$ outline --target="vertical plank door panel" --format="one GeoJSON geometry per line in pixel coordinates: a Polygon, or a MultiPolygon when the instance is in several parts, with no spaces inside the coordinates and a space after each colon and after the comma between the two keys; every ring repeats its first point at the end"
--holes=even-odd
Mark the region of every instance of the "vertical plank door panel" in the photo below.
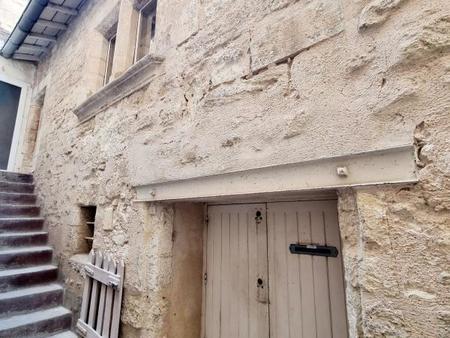
{"type": "MultiPolygon", "coordinates": [[[[93,280],[91,295],[91,299],[89,308],[88,325],[92,328],[94,328],[96,324],[95,321],[97,317],[99,294],[101,283],[95,280],[93,280]]],[[[98,251],[95,255],[95,266],[101,268],[102,266],[103,261],[103,257],[102,253],[98,251]]]]}
{"type": "MultiPolygon", "coordinates": [[[[110,338],[110,332],[111,322],[112,310],[114,294],[114,290],[110,287],[108,287],[107,290],[106,294],[105,311],[102,332],[102,337],[109,338],[110,338]]],[[[116,263],[110,258],[109,257],[110,262],[109,264],[108,271],[115,274],[116,272],[116,263]]]]}
{"type": "MultiPolygon", "coordinates": [[[[97,333],[101,334],[103,326],[103,321],[105,308],[106,294],[106,290],[107,288],[105,284],[102,284],[100,292],[100,294],[97,320],[96,331],[97,333]]],[[[109,266],[109,261],[108,256],[104,257],[102,267],[107,270],[109,266]]]]}
{"type": "MultiPolygon", "coordinates": [[[[297,255],[300,262],[301,270],[300,274],[301,294],[302,301],[301,306],[301,311],[303,319],[303,328],[302,326],[303,337],[317,337],[315,306],[314,289],[314,273],[312,256],[304,255],[297,255]]],[[[299,239],[301,243],[311,243],[311,216],[310,212],[307,208],[300,206],[296,206],[299,214],[299,223],[300,234],[299,239]]]]}
{"type": "Polygon", "coordinates": [[[287,212],[283,209],[276,209],[272,208],[268,210],[268,254],[270,262],[269,266],[270,294],[270,316],[271,322],[277,325],[270,325],[271,337],[289,337],[289,327],[288,288],[289,272],[287,264],[286,237],[286,218],[287,212]]]}
{"type": "Polygon", "coordinates": [[[307,202],[292,202],[268,203],[269,272],[270,284],[270,321],[271,337],[296,338],[304,338],[315,337],[326,338],[331,337],[338,338],[347,337],[347,328],[341,254],[337,257],[327,257],[291,254],[288,245],[297,243],[327,245],[336,246],[340,253],[340,245],[336,201],[309,201],[307,202]]]}
{"type": "MultiPolygon", "coordinates": [[[[86,276],[84,284],[84,287],[82,299],[82,303],[80,313],[80,318],[82,321],[87,323],[88,317],[88,311],[92,286],[92,279],[87,276],[86,276]]],[[[94,264],[95,260],[95,254],[93,250],[91,250],[89,254],[89,256],[88,261],[92,264],[94,264]]]]}
{"type": "Polygon", "coordinates": [[[124,265],[123,261],[119,261],[117,264],[116,274],[120,277],[120,282],[115,289],[113,306],[112,315],[111,329],[110,338],[118,338],[119,334],[120,316],[122,297],[124,278],[124,265]]]}
{"type": "Polygon", "coordinates": [[[221,236],[222,245],[221,260],[222,261],[221,268],[222,268],[221,275],[222,276],[221,281],[222,286],[221,289],[221,293],[220,330],[220,337],[230,337],[230,331],[231,319],[230,306],[234,298],[231,292],[231,280],[232,278],[230,268],[230,220],[232,213],[222,213],[221,236]]]}
{"type": "Polygon", "coordinates": [[[265,214],[265,205],[229,205],[225,206],[208,206],[207,259],[207,272],[208,280],[206,284],[205,333],[206,338],[268,338],[268,306],[267,299],[262,302],[258,301],[257,286],[258,275],[267,280],[267,250],[265,214]],[[259,221],[255,220],[256,210],[263,215],[259,221]]]}
{"type": "Polygon", "coordinates": [[[338,249],[339,254],[337,258],[330,258],[329,261],[328,267],[330,294],[331,317],[332,323],[333,338],[344,338],[348,337],[347,319],[346,312],[345,294],[341,243],[339,232],[338,217],[335,203],[329,202],[324,214],[325,224],[325,232],[327,245],[334,246],[338,249]]]}
{"type": "MultiPolygon", "coordinates": [[[[331,326],[330,305],[329,301],[328,270],[327,266],[329,258],[318,256],[313,256],[314,282],[315,314],[316,312],[317,334],[318,337],[328,338],[332,338],[331,326]]],[[[324,206],[313,202],[309,208],[311,215],[311,242],[318,245],[326,245],[324,223],[324,206]]]]}

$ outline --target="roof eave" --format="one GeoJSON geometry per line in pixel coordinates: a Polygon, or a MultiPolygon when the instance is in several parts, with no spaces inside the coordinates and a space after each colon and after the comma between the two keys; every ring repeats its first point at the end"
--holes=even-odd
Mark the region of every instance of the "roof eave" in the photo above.
{"type": "Polygon", "coordinates": [[[41,14],[46,7],[49,1],[47,0],[30,0],[22,15],[0,51],[0,55],[4,56],[6,58],[11,58],[23,42],[27,36],[31,31],[35,23],[39,18],[41,14]]]}

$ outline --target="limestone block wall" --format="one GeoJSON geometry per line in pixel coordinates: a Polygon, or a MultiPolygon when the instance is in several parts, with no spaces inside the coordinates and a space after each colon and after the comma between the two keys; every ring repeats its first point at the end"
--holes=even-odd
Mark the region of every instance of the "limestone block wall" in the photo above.
{"type": "Polygon", "coordinates": [[[448,253],[450,242],[450,122],[450,3],[446,0],[425,1],[407,0],[310,0],[306,1],[286,0],[172,0],[159,2],[155,50],[165,58],[153,82],[80,125],[72,111],[98,88],[98,73],[90,67],[97,40],[92,38],[105,13],[116,5],[113,1],[90,1],[55,46],[51,56],[39,65],[36,91],[46,87],[45,101],[42,109],[35,171],[41,203],[69,292],[68,302],[76,308],[81,284],[79,265],[70,258],[78,251],[79,205],[97,205],[99,215],[93,245],[126,260],[126,272],[122,330],[124,337],[162,337],[168,334],[169,320],[176,263],[173,246],[173,231],[177,208],[171,205],[134,203],[135,195],[134,185],[341,155],[416,143],[419,184],[410,186],[386,186],[339,191],[340,224],[343,244],[350,337],[446,337],[450,323],[448,253]]]}

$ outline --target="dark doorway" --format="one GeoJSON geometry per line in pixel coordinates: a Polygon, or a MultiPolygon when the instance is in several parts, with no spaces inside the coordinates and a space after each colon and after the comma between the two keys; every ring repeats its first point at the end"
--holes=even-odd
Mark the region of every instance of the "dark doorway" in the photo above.
{"type": "Polygon", "coordinates": [[[0,81],[0,169],[7,169],[15,125],[21,92],[21,88],[15,86],[2,81],[0,81]]]}

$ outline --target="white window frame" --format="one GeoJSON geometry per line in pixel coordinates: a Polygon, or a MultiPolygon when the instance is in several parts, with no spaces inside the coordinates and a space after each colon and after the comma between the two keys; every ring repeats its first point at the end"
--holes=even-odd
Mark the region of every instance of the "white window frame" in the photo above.
{"type": "Polygon", "coordinates": [[[115,32],[108,40],[108,49],[106,57],[105,72],[104,76],[103,85],[107,85],[111,80],[112,73],[113,69],[114,57],[117,40],[116,41],[117,32],[115,32]],[[115,40],[114,45],[114,50],[112,51],[112,41],[115,40]],[[111,52],[112,52],[114,53],[112,59],[110,59],[111,52]],[[108,75],[108,69],[111,68],[111,69],[108,75]]]}
{"type": "MultiPolygon", "coordinates": [[[[146,3],[142,7],[139,11],[138,18],[138,23],[136,33],[136,40],[134,54],[134,62],[135,64],[138,60],[139,62],[138,57],[139,46],[141,35],[141,31],[142,21],[144,16],[144,11],[150,6],[155,5],[154,13],[153,14],[154,20],[156,20],[157,6],[157,0],[151,0],[146,3]]],[[[151,34],[153,36],[150,41],[149,48],[146,54],[146,55],[149,54],[151,49],[154,42],[154,31],[152,31],[151,34]]]]}

